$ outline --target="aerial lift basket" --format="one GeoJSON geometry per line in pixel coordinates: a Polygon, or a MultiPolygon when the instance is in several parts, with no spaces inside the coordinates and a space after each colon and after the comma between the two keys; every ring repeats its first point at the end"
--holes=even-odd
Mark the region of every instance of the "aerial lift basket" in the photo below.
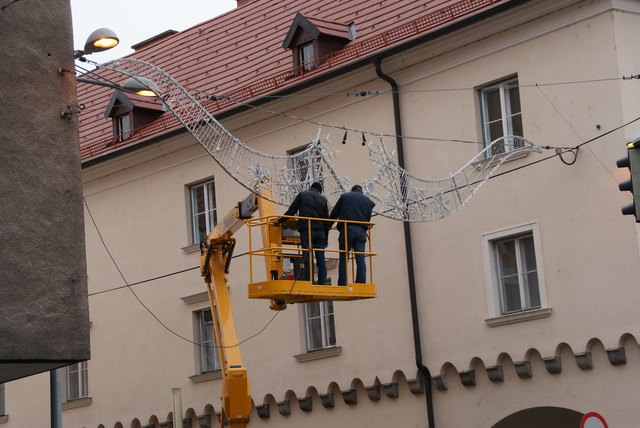
{"type": "MultiPolygon", "coordinates": [[[[283,216],[270,215],[244,221],[249,229],[250,280],[248,287],[248,298],[269,299],[289,303],[301,303],[319,301],[346,301],[372,298],[376,297],[376,286],[373,282],[373,258],[374,254],[371,250],[371,231],[372,223],[352,222],[331,220],[339,223],[361,223],[367,230],[367,250],[362,253],[337,249],[328,247],[322,250],[314,249],[314,251],[324,251],[328,266],[336,264],[341,252],[347,255],[346,274],[347,282],[346,286],[314,284],[311,280],[303,279],[302,272],[312,266],[312,252],[301,247],[299,235],[296,230],[297,222],[325,221],[330,220],[286,215],[287,220],[280,225],[276,221],[283,216]],[[354,283],[355,263],[355,254],[364,254],[367,265],[368,277],[371,282],[365,283],[354,283]],[[254,257],[265,257],[266,280],[254,281],[254,257]],[[262,247],[255,248],[252,231],[255,227],[260,227],[262,234],[262,247]]],[[[314,278],[313,272],[309,277],[314,278]]]]}

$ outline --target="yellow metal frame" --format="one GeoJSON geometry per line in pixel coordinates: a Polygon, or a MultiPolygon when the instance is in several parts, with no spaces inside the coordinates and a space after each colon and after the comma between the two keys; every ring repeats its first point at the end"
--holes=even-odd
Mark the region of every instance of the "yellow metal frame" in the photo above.
{"type": "MultiPolygon", "coordinates": [[[[249,298],[271,299],[271,308],[275,310],[286,309],[286,304],[328,300],[353,300],[376,297],[376,287],[374,283],[360,284],[349,283],[345,286],[314,285],[309,281],[283,279],[283,258],[288,257],[308,257],[309,264],[314,251],[322,251],[339,254],[341,250],[327,249],[310,251],[299,247],[300,238],[282,237],[283,227],[276,224],[275,206],[272,202],[253,194],[233,208],[201,243],[201,272],[206,284],[213,317],[217,351],[220,358],[223,384],[221,394],[221,426],[230,425],[239,428],[246,427],[252,406],[249,381],[246,368],[243,364],[228,291],[227,276],[236,240],[233,235],[246,223],[249,229],[250,277],[249,298]],[[258,282],[253,281],[253,256],[260,256],[264,259],[267,280],[258,282]],[[252,250],[251,228],[256,226],[261,227],[263,247],[252,250]],[[249,219],[257,208],[262,216],[254,220],[249,219]]],[[[369,251],[363,253],[369,260],[369,277],[373,278],[370,228],[373,223],[363,223],[367,228],[369,251]]],[[[293,227],[297,221],[330,220],[291,216],[284,227],[293,227]]],[[[261,189],[263,197],[269,198],[268,185],[261,189]]],[[[356,253],[350,251],[342,251],[347,253],[348,260],[356,253]]],[[[353,260],[350,273],[353,278],[353,260]]]]}
{"type": "MultiPolygon", "coordinates": [[[[291,303],[298,303],[331,300],[356,300],[376,297],[376,286],[373,280],[373,268],[372,257],[376,254],[371,250],[372,244],[370,231],[373,223],[293,216],[277,216],[270,213],[257,218],[245,220],[249,231],[249,249],[247,253],[250,257],[250,283],[248,287],[248,298],[269,299],[291,303]],[[367,228],[367,238],[368,251],[360,253],[352,251],[331,248],[307,250],[299,246],[300,242],[299,237],[289,237],[283,236],[283,231],[287,228],[292,229],[300,221],[313,221],[334,222],[352,224],[364,224],[367,228]],[[347,286],[313,284],[311,280],[289,279],[283,279],[283,259],[304,257],[311,267],[313,251],[325,251],[327,260],[338,259],[340,253],[347,253],[347,286]],[[357,283],[349,282],[349,278],[354,278],[354,254],[364,254],[367,260],[367,267],[371,283],[357,283]],[[253,259],[257,256],[265,258],[266,274],[266,280],[259,281],[254,280],[253,259]],[[255,227],[260,227],[262,232],[263,246],[255,249],[251,231],[255,227]],[[289,219],[281,226],[275,222],[282,217],[289,219]]],[[[309,242],[311,242],[311,228],[308,226],[309,242]]],[[[345,233],[344,239],[348,239],[345,233]]]]}
{"type": "Polygon", "coordinates": [[[223,383],[221,397],[222,402],[221,411],[222,427],[227,420],[231,426],[239,427],[246,427],[251,409],[251,401],[250,386],[246,368],[243,364],[232,312],[227,283],[225,268],[228,264],[235,244],[235,239],[232,235],[224,238],[219,237],[209,242],[208,251],[201,256],[201,264],[207,287],[210,305],[213,315],[214,327],[218,354],[220,358],[223,383]]]}

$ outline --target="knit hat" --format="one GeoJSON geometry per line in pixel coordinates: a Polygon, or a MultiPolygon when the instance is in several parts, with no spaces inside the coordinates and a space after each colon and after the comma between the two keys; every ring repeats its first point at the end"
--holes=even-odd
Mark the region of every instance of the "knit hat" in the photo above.
{"type": "Polygon", "coordinates": [[[315,182],[311,185],[311,189],[314,189],[322,193],[323,189],[321,184],[317,182],[315,182]]]}

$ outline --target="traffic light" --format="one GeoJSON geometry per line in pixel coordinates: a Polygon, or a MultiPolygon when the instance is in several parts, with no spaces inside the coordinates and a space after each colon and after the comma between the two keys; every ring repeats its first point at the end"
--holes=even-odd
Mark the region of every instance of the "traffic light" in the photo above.
{"type": "Polygon", "coordinates": [[[620,191],[628,191],[632,192],[633,198],[633,202],[625,206],[621,210],[623,215],[634,215],[637,223],[640,223],[640,134],[631,139],[627,144],[627,156],[622,158],[617,161],[617,166],[620,168],[628,168],[630,171],[630,178],[618,184],[620,191]]]}

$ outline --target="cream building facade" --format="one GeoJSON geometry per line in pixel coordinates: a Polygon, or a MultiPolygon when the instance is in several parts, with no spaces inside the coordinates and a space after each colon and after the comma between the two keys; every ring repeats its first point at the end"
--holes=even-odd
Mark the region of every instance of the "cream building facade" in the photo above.
{"type": "MultiPolygon", "coordinates": [[[[640,35],[640,2],[595,0],[524,1],[382,57],[380,70],[397,83],[406,170],[425,179],[446,177],[482,150],[487,133],[513,132],[546,149],[507,161],[462,210],[435,222],[409,224],[413,263],[407,263],[404,223],[375,216],[373,278],[378,290],[377,299],[307,306],[296,304],[279,313],[269,310],[267,301],[246,299],[249,276],[247,230],[241,230],[229,276],[230,293],[244,361],[249,371],[254,406],[249,426],[303,427],[362,427],[394,425],[401,427],[578,427],[583,414],[599,412],[613,428],[637,425],[636,391],[640,388],[637,308],[640,301],[639,231],[632,218],[620,215],[620,207],[630,201],[616,186],[626,175],[614,162],[625,154],[625,141],[640,129],[640,90],[637,42],[640,35]],[[415,282],[415,308],[408,283],[411,274],[415,282]],[[416,359],[427,367],[431,378],[417,367],[416,359]]],[[[171,427],[171,388],[181,388],[185,427],[218,426],[220,374],[198,344],[207,340],[208,304],[200,275],[196,224],[216,215],[218,220],[248,192],[216,164],[188,133],[172,133],[139,148],[85,164],[83,171],[92,358],[67,376],[64,427],[171,427]],[[193,200],[210,212],[194,218],[193,200]]],[[[339,151],[334,160],[335,168],[356,184],[372,177],[374,170],[359,133],[350,132],[343,146],[343,126],[376,134],[395,134],[393,95],[372,62],[283,96],[219,119],[241,141],[263,152],[282,156],[303,147],[321,130],[339,151]]],[[[39,375],[5,384],[3,428],[48,426],[48,375],[39,375]]],[[[384,144],[395,150],[396,138],[384,136],[384,144]]],[[[336,284],[335,266],[328,271],[336,284]]]]}

